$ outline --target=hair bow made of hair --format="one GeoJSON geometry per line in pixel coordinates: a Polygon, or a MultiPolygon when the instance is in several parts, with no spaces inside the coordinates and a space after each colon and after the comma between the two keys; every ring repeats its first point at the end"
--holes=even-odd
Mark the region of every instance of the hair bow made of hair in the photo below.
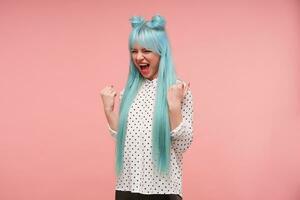
{"type": "Polygon", "coordinates": [[[161,16],[159,15],[155,15],[150,19],[152,20],[147,21],[141,16],[134,16],[130,19],[132,27],[133,28],[139,27],[145,23],[149,28],[158,29],[162,29],[163,31],[166,21],[165,23],[165,19],[161,16]]]}

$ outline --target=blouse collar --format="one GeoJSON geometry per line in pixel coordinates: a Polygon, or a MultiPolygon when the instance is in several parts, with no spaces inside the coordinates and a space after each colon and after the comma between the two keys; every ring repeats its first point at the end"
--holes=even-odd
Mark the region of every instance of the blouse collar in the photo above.
{"type": "Polygon", "coordinates": [[[145,79],[147,78],[144,79],[146,84],[149,85],[156,85],[157,81],[157,78],[152,79],[154,80],[145,79]]]}

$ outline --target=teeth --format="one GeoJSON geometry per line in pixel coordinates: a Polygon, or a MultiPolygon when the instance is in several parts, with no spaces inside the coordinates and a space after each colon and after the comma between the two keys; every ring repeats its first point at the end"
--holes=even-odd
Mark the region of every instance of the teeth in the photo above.
{"type": "Polygon", "coordinates": [[[148,66],[149,68],[149,64],[140,64],[140,68],[143,69],[147,68],[148,66]]]}

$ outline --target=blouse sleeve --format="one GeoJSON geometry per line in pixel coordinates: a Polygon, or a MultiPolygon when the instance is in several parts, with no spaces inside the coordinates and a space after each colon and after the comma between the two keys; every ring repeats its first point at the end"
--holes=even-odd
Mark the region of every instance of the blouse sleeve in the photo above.
{"type": "Polygon", "coordinates": [[[184,152],[190,147],[193,139],[193,104],[192,93],[190,89],[191,88],[189,88],[183,100],[181,105],[182,119],[181,123],[175,128],[171,131],[171,144],[175,152],[183,153],[184,152]]]}
{"type": "MultiPolygon", "coordinates": [[[[108,123],[107,124],[109,132],[110,133],[112,137],[116,138],[117,133],[118,132],[114,130],[110,127],[108,123]]],[[[120,92],[119,100],[121,103],[122,96],[123,98],[124,89],[120,92]]]]}

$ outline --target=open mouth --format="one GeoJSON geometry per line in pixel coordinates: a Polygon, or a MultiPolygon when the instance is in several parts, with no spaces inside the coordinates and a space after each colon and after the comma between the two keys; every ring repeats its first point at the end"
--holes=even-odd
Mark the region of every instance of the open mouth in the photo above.
{"type": "Polygon", "coordinates": [[[149,68],[150,65],[148,64],[141,64],[139,65],[141,69],[142,70],[143,70],[147,68],[149,68]]]}
{"type": "Polygon", "coordinates": [[[150,71],[150,64],[141,64],[139,65],[142,73],[144,74],[148,74],[150,71]]]}

